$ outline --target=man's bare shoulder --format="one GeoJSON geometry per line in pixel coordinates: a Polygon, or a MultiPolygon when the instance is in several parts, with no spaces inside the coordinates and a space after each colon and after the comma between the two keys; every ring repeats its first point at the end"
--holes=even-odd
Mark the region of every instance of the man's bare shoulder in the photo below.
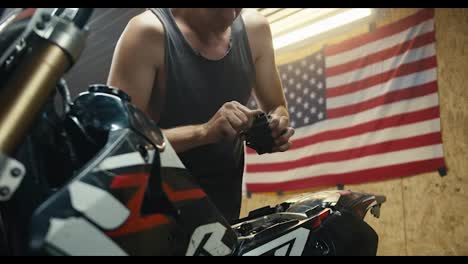
{"type": "Polygon", "coordinates": [[[270,34],[270,27],[269,22],[266,17],[253,8],[245,8],[242,12],[241,14],[247,29],[256,33],[262,34],[263,37],[266,34],[270,34]]]}
{"type": "Polygon", "coordinates": [[[127,26],[126,30],[134,33],[137,37],[146,39],[151,40],[160,40],[164,39],[164,28],[161,22],[150,10],[146,10],[146,11],[131,18],[127,26]]]}
{"type": "Polygon", "coordinates": [[[243,10],[241,14],[244,22],[248,37],[254,61],[256,61],[266,52],[271,49],[272,43],[272,39],[269,21],[259,12],[252,8],[248,8],[243,10]]]}
{"type": "Polygon", "coordinates": [[[117,46],[118,54],[134,54],[131,56],[136,56],[148,61],[157,67],[163,63],[164,46],[165,36],[164,28],[160,20],[149,10],[148,10],[130,19],[119,40],[117,46]]]}

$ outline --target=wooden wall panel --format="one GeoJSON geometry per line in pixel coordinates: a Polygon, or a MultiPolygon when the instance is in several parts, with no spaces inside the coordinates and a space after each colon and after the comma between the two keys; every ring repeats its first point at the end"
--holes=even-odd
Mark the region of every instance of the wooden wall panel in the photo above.
{"type": "Polygon", "coordinates": [[[449,172],[447,176],[442,178],[435,173],[409,178],[403,180],[404,208],[406,217],[408,254],[413,255],[468,255],[468,216],[467,212],[468,198],[467,194],[468,180],[468,51],[468,9],[441,8],[436,10],[436,32],[438,68],[438,78],[440,101],[441,121],[443,133],[444,151],[449,172]]]}

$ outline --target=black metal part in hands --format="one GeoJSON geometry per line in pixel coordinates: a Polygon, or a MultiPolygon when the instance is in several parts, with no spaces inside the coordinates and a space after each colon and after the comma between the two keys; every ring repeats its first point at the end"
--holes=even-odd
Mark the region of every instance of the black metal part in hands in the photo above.
{"type": "Polygon", "coordinates": [[[246,145],[251,148],[255,150],[259,155],[266,153],[271,153],[273,149],[274,144],[274,140],[272,136],[272,132],[269,126],[270,121],[272,116],[262,113],[256,117],[254,121],[252,126],[245,134],[246,145]]]}

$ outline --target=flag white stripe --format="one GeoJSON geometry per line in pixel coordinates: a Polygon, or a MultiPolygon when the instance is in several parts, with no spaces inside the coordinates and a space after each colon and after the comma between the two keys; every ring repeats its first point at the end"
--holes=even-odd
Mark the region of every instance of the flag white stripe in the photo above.
{"type": "Polygon", "coordinates": [[[401,139],[440,131],[440,118],[424,121],[396,127],[392,127],[376,131],[366,133],[342,139],[324,141],[298,149],[293,149],[283,152],[269,154],[259,155],[256,154],[248,155],[248,164],[267,164],[279,162],[295,161],[311,155],[316,155],[333,152],[345,151],[352,148],[364,147],[368,145],[380,143],[391,140],[401,139]]]}
{"type": "Polygon", "coordinates": [[[396,115],[403,114],[424,109],[436,106],[438,106],[438,93],[433,93],[428,95],[407,100],[404,100],[384,105],[364,111],[358,113],[353,115],[330,119],[307,126],[298,128],[295,131],[293,139],[297,139],[328,131],[340,129],[365,123],[373,120],[396,115]]]}
{"type": "Polygon", "coordinates": [[[353,83],[378,74],[399,68],[401,65],[414,62],[419,61],[423,59],[435,56],[435,44],[433,43],[414,49],[412,49],[404,53],[376,63],[348,72],[327,78],[326,79],[326,85],[327,89],[331,89],[335,87],[348,84],[353,83]]]}
{"type": "Polygon", "coordinates": [[[349,62],[360,58],[392,47],[426,33],[430,32],[434,30],[434,19],[432,18],[416,25],[401,32],[366,44],[353,49],[330,56],[327,56],[326,67],[331,67],[349,62]]]}
{"type": "Polygon", "coordinates": [[[412,87],[435,81],[437,77],[437,72],[436,68],[432,68],[427,70],[395,78],[383,83],[378,84],[369,88],[340,96],[329,98],[327,101],[327,107],[329,110],[350,105],[356,104],[362,102],[387,94],[387,93],[412,87]]]}
{"type": "Polygon", "coordinates": [[[360,170],[376,168],[393,165],[430,159],[443,157],[442,144],[427,146],[375,155],[338,162],[323,163],[312,166],[287,171],[259,173],[251,173],[247,179],[247,183],[275,183],[314,177],[320,176],[326,174],[335,174],[356,172],[360,170]]]}

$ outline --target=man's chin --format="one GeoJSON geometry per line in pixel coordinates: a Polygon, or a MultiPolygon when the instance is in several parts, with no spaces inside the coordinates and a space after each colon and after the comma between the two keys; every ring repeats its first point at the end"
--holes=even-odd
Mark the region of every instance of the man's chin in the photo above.
{"type": "Polygon", "coordinates": [[[242,9],[243,8],[225,8],[224,10],[224,14],[223,14],[226,19],[234,21],[240,14],[242,9]]]}

